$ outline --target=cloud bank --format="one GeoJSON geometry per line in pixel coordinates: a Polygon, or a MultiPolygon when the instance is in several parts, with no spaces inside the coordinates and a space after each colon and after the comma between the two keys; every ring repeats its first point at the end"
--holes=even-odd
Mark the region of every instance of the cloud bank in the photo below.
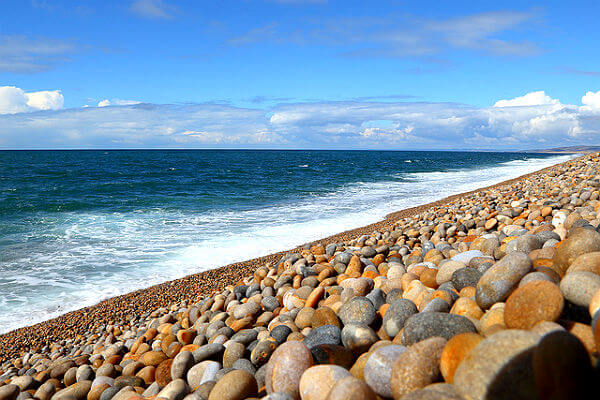
{"type": "Polygon", "coordinates": [[[145,104],[113,99],[107,103],[100,102],[97,107],[62,109],[63,99],[59,91],[27,93],[15,87],[0,88],[0,148],[253,148],[406,149],[530,149],[582,144],[597,144],[600,140],[600,92],[589,91],[582,97],[580,105],[564,104],[541,91],[529,93],[512,99],[500,100],[490,107],[476,107],[463,104],[404,101],[372,101],[362,100],[279,104],[267,109],[246,108],[215,104],[145,104]]]}

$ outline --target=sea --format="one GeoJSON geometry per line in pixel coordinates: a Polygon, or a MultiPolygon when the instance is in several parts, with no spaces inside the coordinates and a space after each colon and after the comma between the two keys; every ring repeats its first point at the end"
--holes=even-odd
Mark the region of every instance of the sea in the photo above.
{"type": "Polygon", "coordinates": [[[0,333],[36,323],[117,295],[220,266],[288,249],[343,231],[379,221],[389,213],[489,185],[568,160],[575,156],[500,152],[347,151],[187,150],[75,150],[71,151],[0,151],[0,333]]]}

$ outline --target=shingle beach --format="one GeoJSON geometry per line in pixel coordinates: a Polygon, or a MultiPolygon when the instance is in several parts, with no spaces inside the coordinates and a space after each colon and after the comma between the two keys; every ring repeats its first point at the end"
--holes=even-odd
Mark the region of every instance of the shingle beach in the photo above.
{"type": "Polygon", "coordinates": [[[113,298],[50,320],[0,335],[0,400],[110,400],[163,399],[170,400],[267,399],[271,400],[414,399],[569,399],[586,397],[600,382],[600,153],[592,153],[522,177],[388,215],[385,220],[303,245],[291,250],[225,266],[113,298]]]}

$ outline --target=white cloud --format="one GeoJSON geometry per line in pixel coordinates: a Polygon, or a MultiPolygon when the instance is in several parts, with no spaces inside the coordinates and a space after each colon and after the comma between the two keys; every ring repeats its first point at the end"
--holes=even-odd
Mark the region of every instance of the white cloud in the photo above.
{"type": "Polygon", "coordinates": [[[553,99],[549,96],[545,94],[545,91],[538,91],[527,93],[526,95],[507,100],[500,100],[495,103],[493,107],[504,107],[527,106],[550,105],[559,105],[560,103],[558,99],[553,99]]]}
{"type": "Polygon", "coordinates": [[[135,14],[139,16],[144,18],[159,19],[170,19],[173,17],[173,13],[176,11],[176,7],[172,5],[167,4],[161,0],[134,0],[129,9],[135,14]]]}
{"type": "Polygon", "coordinates": [[[0,114],[13,114],[32,111],[43,110],[57,110],[63,108],[64,99],[62,94],[59,90],[49,91],[27,92],[17,87],[11,86],[0,87],[0,114]]]}
{"type": "Polygon", "coordinates": [[[95,148],[168,147],[326,148],[421,149],[523,149],[573,145],[597,142],[600,137],[600,109],[596,108],[599,93],[588,92],[582,99],[582,105],[563,104],[541,92],[533,92],[486,108],[453,103],[349,101],[280,104],[263,110],[211,104],[181,105],[160,105],[144,103],[114,107],[94,107],[60,110],[29,114],[20,112],[32,108],[27,105],[28,98],[16,88],[3,88],[0,105],[6,114],[0,117],[0,148],[95,148]],[[18,113],[11,116],[5,112],[18,113]]]}
{"type": "Polygon", "coordinates": [[[26,93],[28,100],[27,105],[33,109],[44,110],[57,110],[63,108],[64,102],[64,98],[62,94],[58,89],[53,91],[42,91],[36,92],[26,93]]]}
{"type": "Polygon", "coordinates": [[[111,100],[105,99],[98,102],[97,106],[99,107],[116,106],[131,105],[140,104],[141,102],[133,100],[113,99],[111,100]]]}
{"type": "Polygon", "coordinates": [[[596,92],[588,91],[582,98],[581,103],[588,109],[600,110],[600,91],[596,92]]]}

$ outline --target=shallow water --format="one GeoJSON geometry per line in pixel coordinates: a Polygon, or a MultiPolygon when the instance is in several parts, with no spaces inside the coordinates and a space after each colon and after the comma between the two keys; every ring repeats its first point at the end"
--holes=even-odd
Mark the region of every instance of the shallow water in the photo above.
{"type": "Polygon", "coordinates": [[[129,151],[0,151],[0,332],[35,323],[97,302],[106,298],[226,264],[272,253],[339,232],[378,221],[389,213],[522,175],[570,159],[574,156],[512,153],[341,151],[290,151],[136,150],[129,151]]]}

